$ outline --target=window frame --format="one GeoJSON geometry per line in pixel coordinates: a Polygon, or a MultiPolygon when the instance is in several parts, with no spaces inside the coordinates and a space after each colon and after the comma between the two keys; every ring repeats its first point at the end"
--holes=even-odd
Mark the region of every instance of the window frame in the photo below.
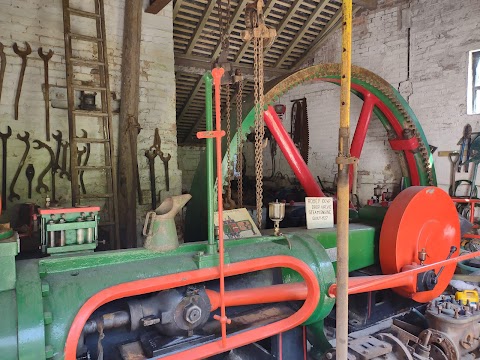
{"type": "Polygon", "coordinates": [[[469,51],[468,60],[468,66],[467,89],[467,115],[476,115],[480,114],[480,103],[476,105],[475,100],[476,92],[480,90],[480,83],[476,85],[474,80],[476,76],[476,69],[474,69],[474,57],[478,56],[479,61],[480,63],[480,49],[476,49],[478,50],[473,50],[469,51]]]}

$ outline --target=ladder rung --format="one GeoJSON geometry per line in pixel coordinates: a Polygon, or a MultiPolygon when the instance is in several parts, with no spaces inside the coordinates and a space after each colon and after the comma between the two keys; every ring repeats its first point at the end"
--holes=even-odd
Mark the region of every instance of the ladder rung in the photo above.
{"type": "Polygon", "coordinates": [[[67,8],[71,15],[73,15],[90,18],[94,19],[99,18],[100,18],[100,15],[98,14],[73,8],[67,8]]]}
{"type": "Polygon", "coordinates": [[[113,196],[112,192],[107,194],[79,194],[78,193],[77,198],[84,199],[104,198],[112,198],[113,196]]]}
{"type": "Polygon", "coordinates": [[[99,38],[91,36],[84,35],[76,33],[70,33],[69,36],[73,39],[86,41],[95,42],[101,42],[104,40],[101,38],[99,38]]]}
{"type": "Polygon", "coordinates": [[[110,141],[109,139],[88,138],[84,138],[78,137],[74,139],[75,143],[106,143],[110,141]]]}
{"type": "Polygon", "coordinates": [[[105,63],[101,62],[97,60],[93,60],[77,58],[71,57],[70,60],[72,63],[73,64],[79,65],[94,66],[92,67],[99,66],[105,66],[105,63]]]}
{"type": "Polygon", "coordinates": [[[99,91],[106,91],[106,88],[104,87],[94,86],[78,85],[72,84],[72,88],[83,91],[94,91],[92,92],[99,91]]]}
{"type": "Polygon", "coordinates": [[[94,117],[104,117],[108,116],[108,114],[104,112],[99,111],[81,110],[75,110],[74,109],[73,114],[77,116],[94,117]]]}
{"type": "Polygon", "coordinates": [[[76,166],[75,169],[78,170],[107,170],[112,168],[112,166],[108,166],[104,165],[105,166],[76,166]]]}

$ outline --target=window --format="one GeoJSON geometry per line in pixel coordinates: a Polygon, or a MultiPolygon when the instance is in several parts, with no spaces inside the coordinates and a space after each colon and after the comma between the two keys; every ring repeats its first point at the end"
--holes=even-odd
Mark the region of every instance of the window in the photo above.
{"type": "Polygon", "coordinates": [[[467,96],[467,114],[480,114],[480,50],[469,51],[468,85],[467,96]]]}

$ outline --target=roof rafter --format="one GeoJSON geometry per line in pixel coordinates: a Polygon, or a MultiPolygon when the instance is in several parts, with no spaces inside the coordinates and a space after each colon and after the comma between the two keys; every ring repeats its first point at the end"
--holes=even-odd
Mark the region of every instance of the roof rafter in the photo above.
{"type": "Polygon", "coordinates": [[[286,59],[287,59],[291,52],[297,45],[302,38],[305,33],[316,20],[324,8],[329,4],[329,0],[321,0],[314,10],[310,15],[300,31],[296,34],[294,39],[290,43],[284,52],[276,62],[275,67],[280,67],[286,59]]]}
{"type": "Polygon", "coordinates": [[[187,47],[186,55],[187,54],[189,55],[192,54],[193,49],[196,44],[198,39],[203,31],[204,28],[216,4],[216,0],[209,0],[208,3],[207,7],[203,13],[202,15],[202,19],[192,37],[187,47]]]}
{"type": "Polygon", "coordinates": [[[192,140],[191,139],[197,128],[201,122],[205,117],[205,109],[200,116],[197,119],[186,136],[183,138],[182,143],[187,143],[188,140],[192,140]]]}
{"type": "Polygon", "coordinates": [[[201,88],[203,84],[202,78],[201,75],[189,96],[187,101],[183,107],[181,112],[177,119],[177,123],[181,122],[186,114],[187,114],[189,108],[196,96],[198,92],[201,88]]]}

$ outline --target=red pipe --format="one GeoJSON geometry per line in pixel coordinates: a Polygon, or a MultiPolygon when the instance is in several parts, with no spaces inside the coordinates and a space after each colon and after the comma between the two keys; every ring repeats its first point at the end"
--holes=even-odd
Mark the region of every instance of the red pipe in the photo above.
{"type": "Polygon", "coordinates": [[[319,185],[312,175],[305,162],[290,136],[283,126],[281,121],[278,116],[273,107],[270,105],[264,113],[264,121],[278,144],[281,150],[297,178],[299,180],[307,195],[313,197],[323,197],[325,196],[319,185]]]}
{"type": "MultiPolygon", "coordinates": [[[[267,287],[254,288],[235,290],[229,291],[225,293],[225,307],[249,305],[289,301],[301,300],[305,300],[308,294],[308,288],[304,282],[295,283],[274,285],[267,287]]],[[[219,308],[220,304],[220,294],[214,290],[205,289],[210,301],[212,312],[219,308]]]]}
{"type": "MultiPolygon", "coordinates": [[[[233,276],[273,268],[289,268],[299,273],[303,278],[308,289],[308,296],[300,309],[288,318],[257,328],[236,334],[231,334],[227,339],[226,349],[222,344],[222,340],[218,340],[162,358],[164,360],[199,360],[242,346],[258,341],[289,330],[305,322],[311,315],[318,305],[320,294],[319,284],[314,272],[307,264],[300,260],[290,256],[279,255],[255,259],[225,265],[225,276],[233,276]]],[[[120,299],[203,282],[218,279],[219,275],[218,267],[189,271],[145,279],[137,280],[113,286],[100,291],[89,298],[79,310],[72,323],[65,344],[65,360],[75,360],[78,341],[85,324],[96,309],[105,304],[120,299]]]]}

